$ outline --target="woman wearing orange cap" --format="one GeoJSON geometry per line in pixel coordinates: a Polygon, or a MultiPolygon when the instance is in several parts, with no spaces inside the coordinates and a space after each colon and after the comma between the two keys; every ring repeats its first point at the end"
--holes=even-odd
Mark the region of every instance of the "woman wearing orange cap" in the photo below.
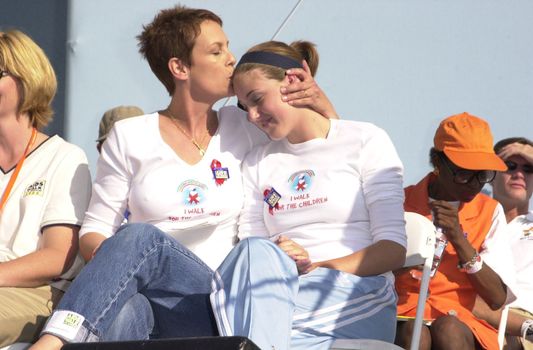
{"type": "MultiPolygon", "coordinates": [[[[497,349],[497,331],[486,322],[476,318],[471,311],[477,294],[496,310],[514,295],[506,287],[513,281],[512,256],[505,239],[506,220],[502,207],[498,202],[481,193],[484,184],[492,181],[497,171],[506,170],[506,165],[492,150],[493,138],[487,122],[465,112],[448,118],[442,121],[434,136],[434,146],[430,152],[430,160],[435,170],[418,183],[405,189],[406,196],[404,206],[406,211],[417,212],[433,220],[438,232],[437,246],[443,253],[437,261],[433,277],[430,282],[424,317],[431,326],[423,326],[420,349],[497,349]]],[[[397,273],[396,288],[399,296],[398,314],[409,319],[415,316],[419,285],[418,275],[416,270],[402,270],[397,273]]],[[[413,321],[398,323],[397,343],[404,347],[409,345],[413,321]]]]}

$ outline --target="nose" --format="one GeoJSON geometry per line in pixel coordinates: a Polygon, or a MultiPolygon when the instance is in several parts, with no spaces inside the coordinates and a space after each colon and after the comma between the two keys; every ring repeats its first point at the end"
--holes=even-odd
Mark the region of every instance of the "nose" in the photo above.
{"type": "Polygon", "coordinates": [[[235,57],[232,53],[231,51],[228,51],[229,56],[228,65],[235,66],[236,62],[236,58],[235,57]]]}
{"type": "Polygon", "coordinates": [[[247,117],[249,122],[257,122],[260,118],[260,114],[257,108],[255,107],[251,107],[253,108],[248,108],[248,110],[247,117]]]}

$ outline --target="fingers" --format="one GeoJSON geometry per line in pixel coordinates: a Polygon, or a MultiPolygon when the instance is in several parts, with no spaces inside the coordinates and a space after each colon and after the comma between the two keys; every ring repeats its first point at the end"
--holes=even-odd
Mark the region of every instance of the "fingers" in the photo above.
{"type": "Polygon", "coordinates": [[[292,240],[284,236],[280,236],[276,242],[279,248],[283,250],[289,257],[294,260],[303,259],[307,259],[309,256],[307,251],[301,246],[292,240]]]}
{"type": "Polygon", "coordinates": [[[458,209],[454,205],[449,203],[445,201],[434,201],[430,203],[430,208],[432,209],[433,217],[433,221],[436,226],[441,228],[448,238],[452,238],[458,235],[462,235],[462,231],[461,227],[459,223],[458,214],[458,209]]]}
{"type": "Polygon", "coordinates": [[[506,159],[514,155],[520,156],[530,163],[533,163],[533,147],[529,145],[525,144],[513,143],[506,146],[502,148],[498,154],[502,159],[506,159]]]}

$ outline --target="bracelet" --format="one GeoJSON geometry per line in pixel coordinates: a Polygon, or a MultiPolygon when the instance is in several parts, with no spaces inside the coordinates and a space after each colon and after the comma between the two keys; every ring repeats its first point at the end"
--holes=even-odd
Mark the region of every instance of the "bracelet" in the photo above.
{"type": "Polygon", "coordinates": [[[475,252],[474,256],[468,261],[467,262],[463,264],[459,263],[457,267],[458,267],[461,272],[464,272],[468,274],[474,274],[478,272],[482,269],[483,264],[483,260],[481,256],[480,256],[478,252],[475,252]]]}
{"type": "Polygon", "coordinates": [[[533,320],[529,319],[525,321],[524,321],[521,327],[521,330],[522,338],[532,341],[533,339],[533,320]]]}

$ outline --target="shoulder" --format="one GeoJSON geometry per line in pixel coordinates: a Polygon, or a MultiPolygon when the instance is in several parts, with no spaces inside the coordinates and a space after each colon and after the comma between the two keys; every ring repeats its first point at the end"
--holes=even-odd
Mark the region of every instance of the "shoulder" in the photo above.
{"type": "Polygon", "coordinates": [[[219,121],[221,134],[227,133],[232,135],[233,137],[238,136],[245,136],[250,143],[251,147],[258,145],[262,145],[268,142],[268,138],[265,133],[247,120],[247,113],[244,111],[234,106],[227,106],[221,108],[218,112],[219,121]]]}
{"type": "Polygon", "coordinates": [[[384,132],[383,130],[374,124],[369,122],[356,121],[350,120],[336,120],[331,120],[332,125],[338,125],[339,130],[355,130],[367,134],[371,135],[371,134],[384,132]]]}
{"type": "Polygon", "coordinates": [[[114,124],[113,129],[118,133],[141,133],[146,132],[146,127],[158,125],[158,119],[159,115],[156,111],[154,113],[128,118],[118,121],[114,124]]]}
{"type": "Polygon", "coordinates": [[[385,130],[369,122],[354,121],[348,120],[331,120],[332,129],[333,127],[341,138],[343,137],[353,141],[360,142],[364,144],[371,141],[386,140],[390,139],[388,135],[385,130]]]}
{"type": "Polygon", "coordinates": [[[479,193],[471,202],[467,203],[468,206],[473,208],[477,213],[485,211],[488,212],[493,213],[497,210],[503,211],[503,209],[499,203],[499,202],[487,195],[483,193],[479,193]]]}
{"type": "Polygon", "coordinates": [[[45,147],[47,147],[49,153],[53,153],[53,157],[68,157],[70,161],[77,159],[79,163],[87,164],[88,162],[86,155],[82,148],[72,143],[66,141],[58,135],[55,135],[45,142],[45,147]]]}

